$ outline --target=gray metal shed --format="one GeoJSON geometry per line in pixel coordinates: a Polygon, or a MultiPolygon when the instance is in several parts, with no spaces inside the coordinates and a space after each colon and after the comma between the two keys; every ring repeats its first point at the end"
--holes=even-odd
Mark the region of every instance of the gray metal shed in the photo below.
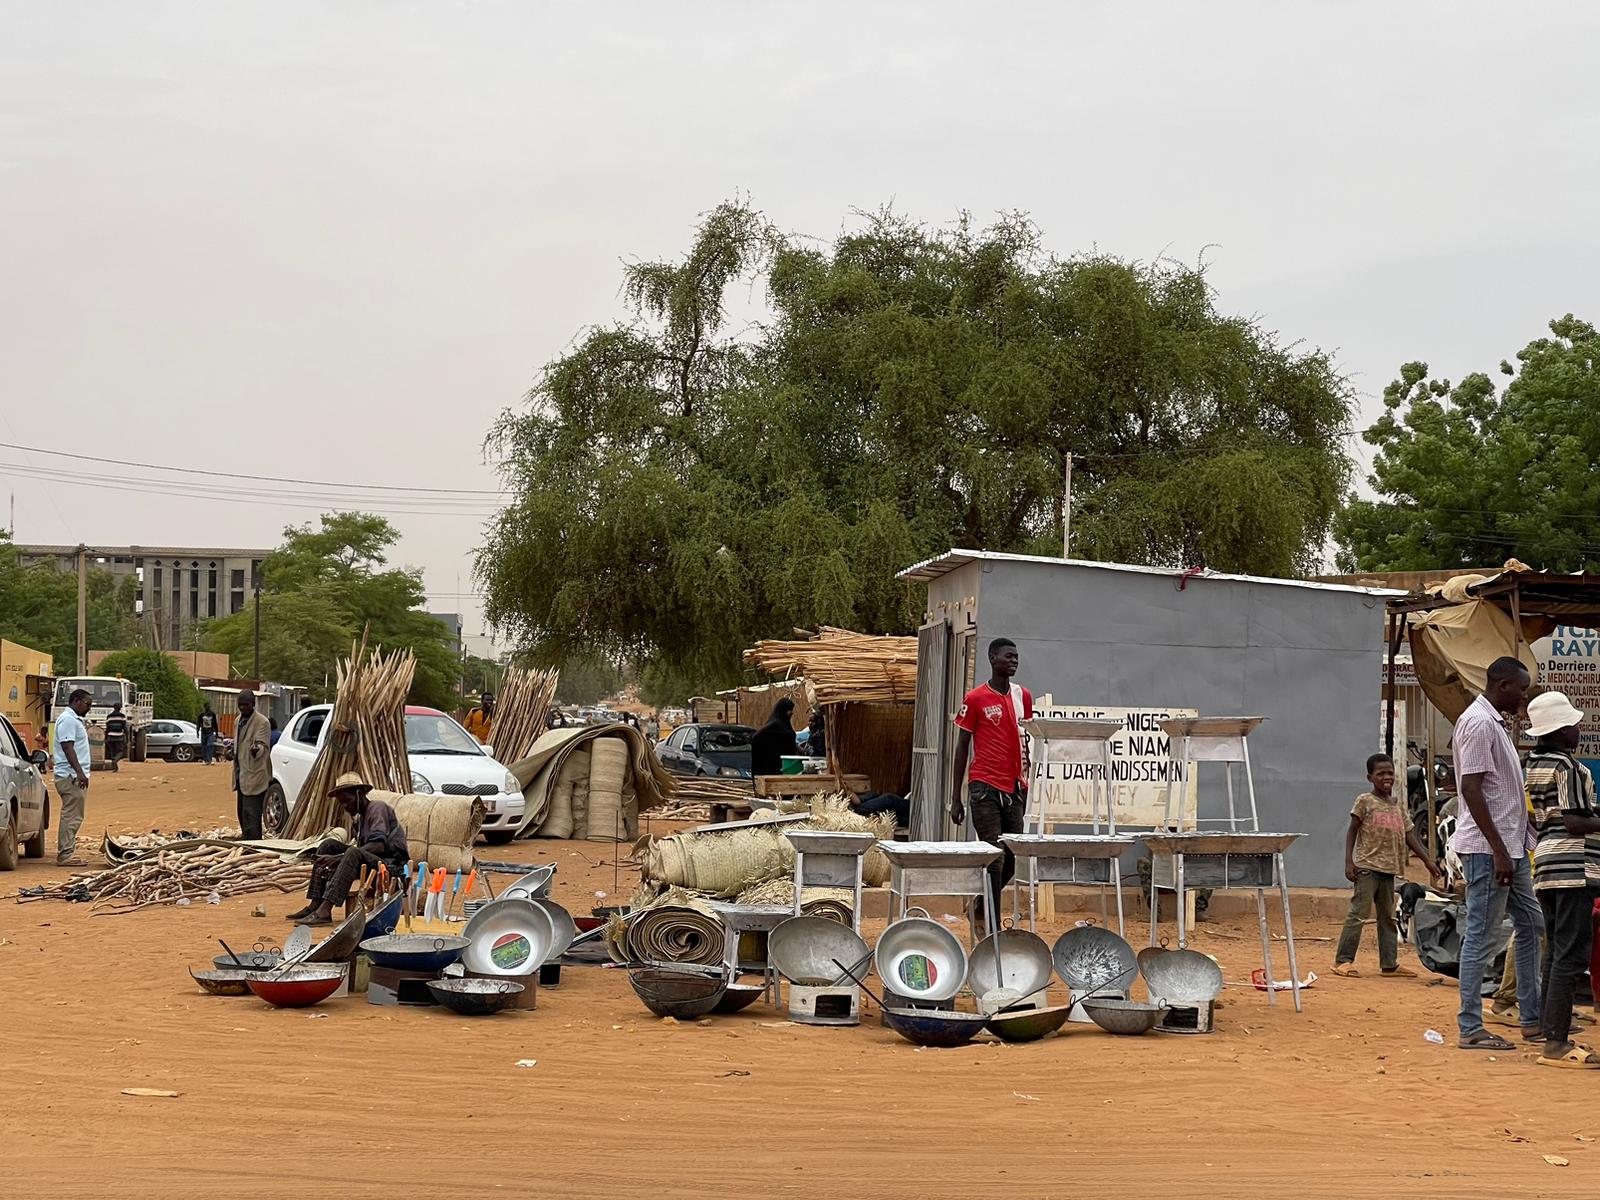
{"type": "MultiPolygon", "coordinates": [[[[902,570],[899,578],[928,585],[926,623],[920,631],[912,810],[913,838],[957,836],[944,815],[953,746],[951,719],[966,689],[988,674],[983,647],[995,636],[1015,640],[1022,660],[1018,682],[1065,704],[1192,708],[1207,716],[1262,715],[1272,718],[1249,739],[1262,828],[1306,833],[1287,853],[1290,878],[1298,886],[1343,886],[1343,840],[1352,801],[1365,787],[1364,760],[1379,749],[1382,653],[1376,637],[1389,589],[959,550],[902,570]]],[[[1208,815],[1219,808],[1202,768],[1200,810],[1208,815]]]]}

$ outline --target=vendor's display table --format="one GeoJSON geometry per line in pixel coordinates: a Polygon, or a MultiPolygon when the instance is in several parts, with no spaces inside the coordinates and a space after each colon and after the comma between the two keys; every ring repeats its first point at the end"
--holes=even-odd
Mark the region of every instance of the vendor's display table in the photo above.
{"type": "MultiPolygon", "coordinates": [[[[987,930],[998,930],[998,917],[987,868],[1004,853],[1000,848],[980,841],[937,842],[931,841],[878,841],[877,846],[890,861],[890,920],[903,919],[912,896],[941,896],[961,898],[981,898],[987,930]]],[[[969,916],[969,930],[975,943],[976,931],[969,916]]]]}

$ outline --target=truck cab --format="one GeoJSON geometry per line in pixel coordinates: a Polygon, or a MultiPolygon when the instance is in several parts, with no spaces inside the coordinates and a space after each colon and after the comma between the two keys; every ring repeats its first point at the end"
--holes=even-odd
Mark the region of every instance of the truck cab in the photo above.
{"type": "Polygon", "coordinates": [[[97,768],[104,765],[104,720],[115,707],[120,705],[129,723],[127,754],[129,761],[140,762],[146,758],[148,728],[152,722],[153,698],[152,693],[138,693],[134,682],[119,676],[62,676],[54,680],[52,694],[52,713],[57,712],[66,707],[71,694],[80,688],[91,693],[91,708],[85,720],[90,732],[91,766],[97,768]]]}

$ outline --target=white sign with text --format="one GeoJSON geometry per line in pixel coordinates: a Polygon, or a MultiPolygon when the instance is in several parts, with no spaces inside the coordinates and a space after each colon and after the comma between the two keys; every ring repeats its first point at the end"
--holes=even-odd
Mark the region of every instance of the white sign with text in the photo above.
{"type": "MultiPolygon", "coordinates": [[[[1108,792],[1118,828],[1153,828],[1164,823],[1169,779],[1177,771],[1177,791],[1182,794],[1183,824],[1192,826],[1197,808],[1197,789],[1193,764],[1174,764],[1170,757],[1170,742],[1159,723],[1171,717],[1197,717],[1197,710],[1182,708],[1145,708],[1057,705],[1049,695],[1034,699],[1034,715],[1045,718],[1115,720],[1124,726],[1111,740],[1111,776],[1108,792]]],[[[1091,809],[1096,781],[1105,787],[1103,764],[1039,760],[1035,754],[1032,805],[1042,804],[1044,825],[1091,825],[1091,809]]]]}

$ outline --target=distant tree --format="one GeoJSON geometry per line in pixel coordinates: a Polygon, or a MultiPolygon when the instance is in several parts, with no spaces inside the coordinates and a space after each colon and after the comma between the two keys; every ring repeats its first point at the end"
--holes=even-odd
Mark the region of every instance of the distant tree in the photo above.
{"type": "Polygon", "coordinates": [[[592,705],[615,694],[624,684],[624,675],[620,668],[611,662],[592,658],[576,658],[561,664],[557,698],[563,704],[592,705]]]}
{"type": "Polygon", "coordinates": [[[153,715],[158,718],[192,721],[199,715],[202,699],[198,688],[173,658],[158,650],[141,648],[120,651],[107,655],[96,668],[95,674],[120,676],[132,681],[140,691],[153,693],[153,715]]]}
{"type": "Polygon", "coordinates": [[[1512,555],[1537,568],[1564,572],[1600,570],[1600,373],[1600,339],[1594,326],[1569,314],[1549,324],[1553,337],[1533,340],[1517,355],[1518,367],[1502,361],[1499,371],[1510,380],[1499,393],[1488,374],[1470,373],[1457,384],[1430,377],[1427,363],[1408,362],[1385,391],[1385,412],[1363,436],[1376,450],[1370,482],[1377,499],[1353,498],[1336,523],[1341,569],[1367,571],[1495,567],[1512,555]]]}
{"type": "Polygon", "coordinates": [[[1073,552],[1084,557],[1289,575],[1317,565],[1349,478],[1346,437],[1353,394],[1325,355],[1284,346],[1249,320],[1219,314],[1202,270],[1092,255],[1055,259],[1023,216],[936,231],[884,212],[825,248],[778,232],[753,208],[734,202],[709,213],[681,261],[635,263],[624,270],[630,321],[590,330],[572,350],[545,366],[522,409],[505,413],[489,437],[511,497],[487,535],[476,564],[489,618],[541,663],[589,655],[666,667],[682,679],[739,678],[739,651],[753,639],[823,622],[883,633],[913,628],[922,603],[893,571],[953,546],[1059,554],[1065,456],[1075,454],[1073,552]],[[729,327],[728,289],[749,286],[767,301],[767,318],[746,328],[729,327]]]}
{"type": "MultiPolygon", "coordinates": [[[[0,529],[0,637],[52,654],[57,673],[69,673],[75,670],[77,643],[77,576],[45,562],[26,567],[19,563],[19,552],[6,532],[0,529]]],[[[86,583],[86,650],[117,650],[133,645],[136,629],[134,617],[137,582],[131,577],[118,577],[104,570],[90,569],[86,583]]]]}

